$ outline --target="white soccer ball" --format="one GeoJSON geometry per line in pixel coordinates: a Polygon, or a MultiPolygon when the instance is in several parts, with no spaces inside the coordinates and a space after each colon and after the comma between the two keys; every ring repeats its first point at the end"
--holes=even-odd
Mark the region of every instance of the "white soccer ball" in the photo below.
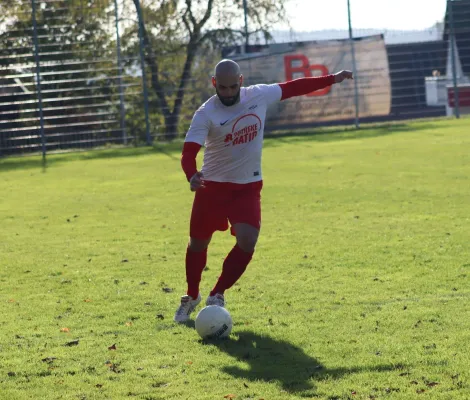
{"type": "Polygon", "coordinates": [[[225,308],[215,305],[211,305],[203,308],[198,314],[195,321],[195,328],[199,335],[204,339],[214,339],[225,338],[230,335],[233,325],[231,315],[225,308]]]}

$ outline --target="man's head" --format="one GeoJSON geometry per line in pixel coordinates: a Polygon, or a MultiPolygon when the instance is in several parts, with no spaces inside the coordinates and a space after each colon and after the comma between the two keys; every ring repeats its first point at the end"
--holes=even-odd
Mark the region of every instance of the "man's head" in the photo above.
{"type": "Polygon", "coordinates": [[[214,75],[212,78],[212,83],[221,102],[226,106],[231,106],[239,102],[240,94],[240,89],[243,82],[243,77],[241,74],[239,65],[232,60],[224,59],[217,64],[215,68],[214,75]]]}

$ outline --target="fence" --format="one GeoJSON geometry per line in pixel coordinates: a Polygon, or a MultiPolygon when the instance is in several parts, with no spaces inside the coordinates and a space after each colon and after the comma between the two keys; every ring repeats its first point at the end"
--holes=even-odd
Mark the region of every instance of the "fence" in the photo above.
{"type": "Polygon", "coordinates": [[[194,60],[190,75],[183,68],[188,53],[187,36],[182,36],[169,16],[173,10],[156,9],[138,0],[2,0],[8,3],[0,19],[0,156],[16,154],[92,148],[112,144],[150,144],[156,140],[165,140],[184,135],[195,109],[213,94],[209,79],[215,62],[223,56],[238,60],[248,83],[267,83],[346,68],[356,70],[356,81],[342,87],[287,102],[272,110],[268,117],[271,128],[286,128],[332,124],[359,124],[363,122],[437,116],[459,116],[470,111],[470,0],[449,0],[443,22],[426,31],[417,39],[402,33],[401,43],[396,43],[389,32],[354,30],[354,0],[350,0],[353,14],[349,26],[346,20],[344,32],[318,37],[318,33],[308,36],[278,39],[276,43],[205,46],[191,56],[194,60]],[[164,11],[167,16],[164,27],[161,19],[164,11]]]}
{"type": "Polygon", "coordinates": [[[126,103],[141,102],[141,82],[134,76],[122,73],[124,63],[137,61],[136,57],[121,57],[118,25],[115,20],[117,9],[103,9],[97,1],[90,8],[79,2],[45,1],[28,0],[19,4],[11,25],[4,28],[0,57],[0,131],[1,143],[0,150],[3,155],[20,152],[83,148],[117,142],[126,144],[136,138],[126,127],[126,103]]]}

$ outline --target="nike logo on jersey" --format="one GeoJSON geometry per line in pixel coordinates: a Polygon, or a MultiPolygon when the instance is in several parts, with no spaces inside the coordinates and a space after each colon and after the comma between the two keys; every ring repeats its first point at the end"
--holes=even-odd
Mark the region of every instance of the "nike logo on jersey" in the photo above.
{"type": "Polygon", "coordinates": [[[230,120],[227,120],[223,122],[220,122],[220,125],[223,126],[230,120]]]}
{"type": "Polygon", "coordinates": [[[252,105],[254,106],[249,107],[249,110],[253,110],[258,107],[256,106],[258,105],[252,105]]]}

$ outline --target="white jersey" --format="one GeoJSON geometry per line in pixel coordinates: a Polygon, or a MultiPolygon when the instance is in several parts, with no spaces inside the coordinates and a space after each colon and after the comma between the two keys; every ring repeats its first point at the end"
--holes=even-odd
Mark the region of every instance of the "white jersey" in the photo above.
{"type": "Polygon", "coordinates": [[[262,179],[261,164],[261,157],[263,142],[263,135],[267,109],[270,104],[280,101],[282,94],[281,87],[277,84],[262,84],[240,88],[240,102],[232,106],[224,106],[215,94],[198,109],[194,115],[191,125],[186,135],[185,142],[195,142],[205,147],[204,159],[201,171],[205,180],[218,182],[251,183],[262,179]]]}

